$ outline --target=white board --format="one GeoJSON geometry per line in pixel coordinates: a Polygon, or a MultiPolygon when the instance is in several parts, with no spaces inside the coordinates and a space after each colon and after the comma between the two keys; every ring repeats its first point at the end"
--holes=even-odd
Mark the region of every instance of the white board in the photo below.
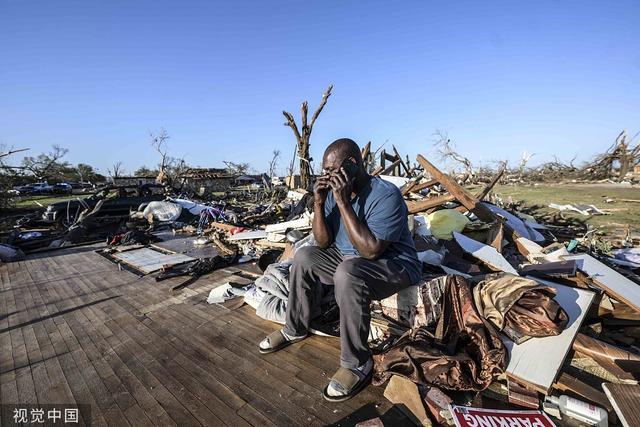
{"type": "Polygon", "coordinates": [[[258,239],[262,239],[267,237],[267,232],[263,230],[251,230],[237,233],[227,238],[228,241],[251,240],[258,239]]]}
{"type": "Polygon", "coordinates": [[[545,237],[532,226],[511,213],[492,204],[484,202],[481,203],[483,205],[494,213],[506,219],[508,226],[512,228],[520,237],[523,237],[535,242],[545,242],[545,237]]]}
{"type": "Polygon", "coordinates": [[[460,233],[454,231],[453,235],[457,243],[467,252],[495,269],[516,275],[519,275],[516,269],[493,247],[482,243],[468,237],[460,233]]]}
{"type": "Polygon", "coordinates": [[[144,248],[113,254],[112,257],[139,270],[145,274],[148,274],[159,270],[164,266],[171,266],[195,260],[195,258],[182,254],[167,254],[148,248],[144,248]]]}
{"type": "Polygon", "coordinates": [[[289,229],[300,229],[312,226],[312,215],[305,212],[300,218],[293,220],[285,222],[267,225],[264,230],[269,233],[273,233],[284,232],[289,229]]]}
{"type": "Polygon", "coordinates": [[[617,300],[621,301],[640,312],[640,286],[591,256],[587,254],[581,254],[579,255],[570,255],[562,257],[565,260],[576,260],[578,268],[589,276],[602,289],[617,300]]]}
{"type": "Polygon", "coordinates": [[[566,312],[569,319],[567,326],[560,335],[540,338],[532,338],[520,344],[516,344],[504,336],[503,341],[509,352],[510,357],[506,374],[533,387],[547,395],[573,343],[574,339],[594,297],[594,292],[558,284],[532,277],[527,277],[557,289],[557,294],[555,299],[566,312]]]}

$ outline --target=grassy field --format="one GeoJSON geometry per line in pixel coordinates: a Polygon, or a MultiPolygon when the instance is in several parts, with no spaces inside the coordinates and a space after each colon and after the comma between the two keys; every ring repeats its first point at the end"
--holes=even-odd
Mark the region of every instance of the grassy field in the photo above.
{"type": "Polygon", "coordinates": [[[65,202],[69,200],[73,200],[77,198],[83,198],[88,196],[83,194],[84,195],[70,195],[54,196],[50,195],[30,196],[26,196],[19,199],[16,204],[16,208],[29,209],[38,209],[46,206],[52,203],[61,202],[65,202]]]}
{"type": "Polygon", "coordinates": [[[559,212],[554,209],[548,208],[549,203],[564,204],[582,204],[593,205],[608,214],[587,217],[578,213],[564,211],[562,216],[578,218],[595,227],[601,226],[607,228],[626,228],[628,224],[636,232],[640,232],[640,188],[634,188],[612,184],[540,184],[536,185],[520,185],[516,186],[504,185],[497,185],[493,192],[506,202],[510,198],[514,201],[523,201],[526,206],[540,206],[535,215],[559,212]],[[611,199],[614,201],[607,203],[606,199],[611,199]]]}

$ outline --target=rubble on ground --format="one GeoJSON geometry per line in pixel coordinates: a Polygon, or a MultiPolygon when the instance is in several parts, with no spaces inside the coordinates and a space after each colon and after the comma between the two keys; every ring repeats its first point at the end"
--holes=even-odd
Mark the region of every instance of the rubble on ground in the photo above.
{"type": "MultiPolygon", "coordinates": [[[[482,190],[472,193],[420,155],[413,166],[397,152],[373,154],[369,143],[361,153],[371,174],[396,184],[405,198],[409,212],[408,220],[423,267],[422,281],[385,300],[373,302],[370,342],[376,350],[376,383],[383,384],[390,379],[384,396],[402,405],[418,425],[451,424],[461,412],[461,407],[536,411],[557,423],[568,418],[601,424],[566,407],[586,402],[604,411],[610,424],[625,423],[629,408],[621,403],[625,395],[616,394],[617,387],[629,387],[637,396],[640,373],[640,247],[632,237],[616,241],[614,245],[597,244],[594,236],[569,224],[541,221],[492,196],[492,187],[503,177],[504,169],[488,179],[482,190]]],[[[21,251],[45,250],[99,240],[108,242],[101,253],[122,267],[142,275],[155,274],[157,280],[185,277],[171,290],[178,293],[203,274],[240,263],[256,262],[264,273],[248,285],[229,284],[211,291],[209,302],[220,303],[231,309],[246,302],[263,318],[282,324],[288,293],[288,268],[297,248],[313,244],[311,194],[305,190],[274,187],[265,192],[231,191],[213,201],[175,195],[141,205],[127,215],[101,215],[102,201],[81,211],[66,230],[43,228],[34,217],[11,232],[7,244],[0,248],[3,262],[24,256],[21,251]]],[[[322,318],[316,319],[314,330],[327,335],[337,335],[337,310],[327,294],[322,318]]],[[[603,213],[593,205],[550,204],[553,208],[575,210],[587,216],[603,213]]],[[[594,167],[601,172],[619,149],[594,167]]]]}

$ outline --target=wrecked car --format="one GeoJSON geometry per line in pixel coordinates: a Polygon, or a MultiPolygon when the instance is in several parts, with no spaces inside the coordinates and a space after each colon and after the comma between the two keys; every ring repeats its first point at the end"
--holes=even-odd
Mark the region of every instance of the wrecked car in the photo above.
{"type": "Polygon", "coordinates": [[[75,220],[82,211],[86,209],[92,209],[97,205],[99,201],[104,200],[98,216],[127,216],[131,210],[137,210],[140,205],[148,203],[152,201],[159,201],[164,199],[163,186],[149,184],[141,186],[112,186],[106,187],[97,191],[88,197],[54,203],[48,205],[42,216],[43,221],[49,223],[53,223],[62,228],[68,228],[75,220]]]}

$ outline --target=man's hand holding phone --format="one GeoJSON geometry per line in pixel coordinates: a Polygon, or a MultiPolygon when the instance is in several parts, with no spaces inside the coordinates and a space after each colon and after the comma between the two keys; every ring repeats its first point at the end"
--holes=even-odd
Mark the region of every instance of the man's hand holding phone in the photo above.
{"type": "Polygon", "coordinates": [[[324,204],[330,189],[329,181],[330,179],[330,174],[325,174],[317,177],[314,186],[314,202],[317,204],[324,204]]]}
{"type": "Polygon", "coordinates": [[[350,177],[346,170],[344,166],[337,171],[332,173],[329,180],[329,184],[333,192],[335,200],[338,205],[343,204],[348,204],[351,198],[352,190],[352,182],[354,178],[350,177]]]}

